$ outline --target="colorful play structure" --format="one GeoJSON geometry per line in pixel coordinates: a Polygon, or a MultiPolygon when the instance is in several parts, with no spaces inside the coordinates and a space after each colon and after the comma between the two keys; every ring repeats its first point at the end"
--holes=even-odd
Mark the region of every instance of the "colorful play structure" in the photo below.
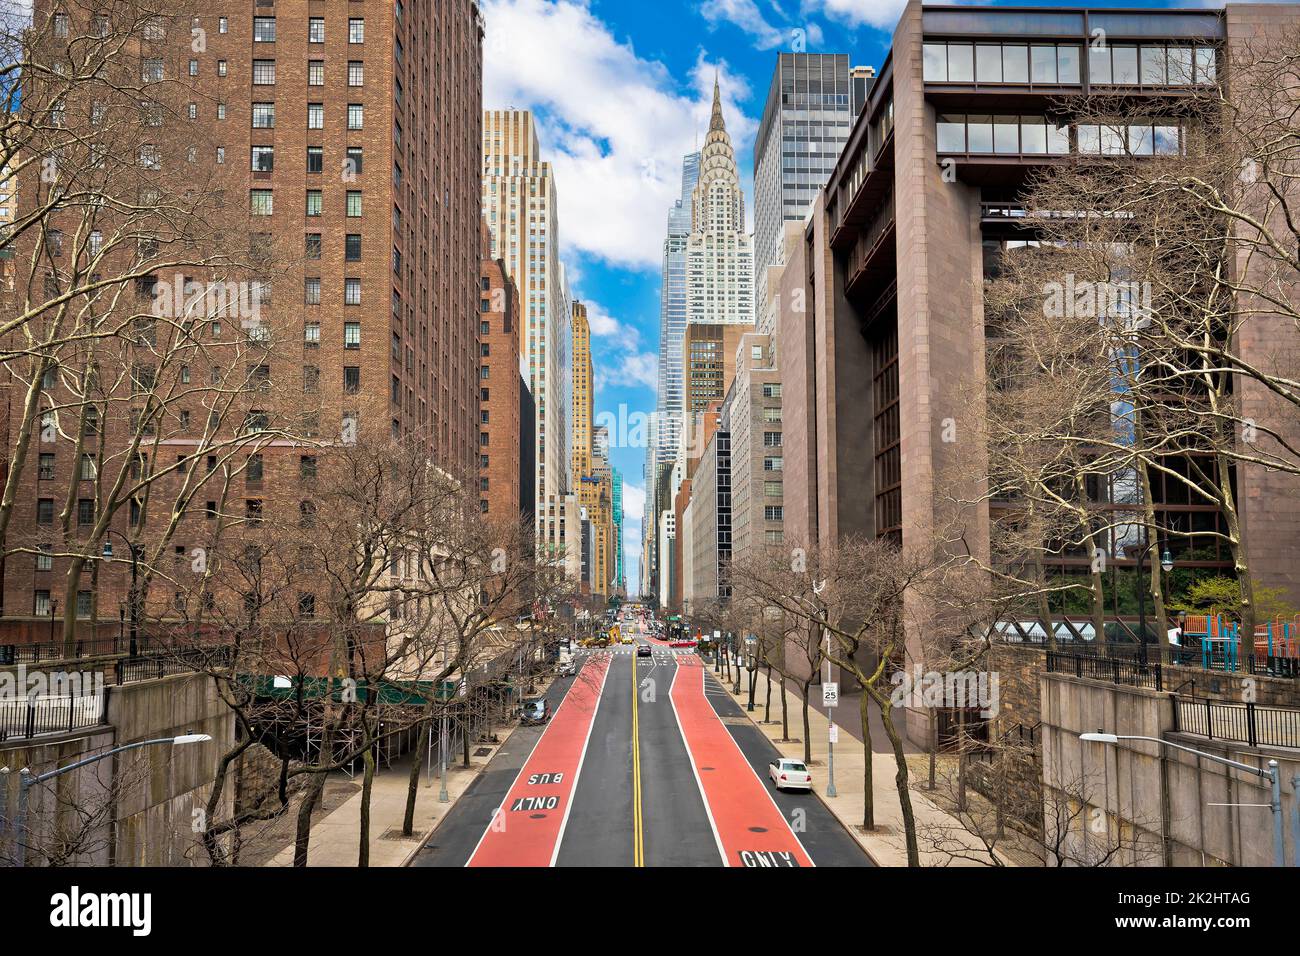
{"type": "Polygon", "coordinates": [[[1279,618],[1256,625],[1254,640],[1243,649],[1243,636],[1239,622],[1225,622],[1223,615],[1190,615],[1184,620],[1182,645],[1187,664],[1195,663],[1194,654],[1199,650],[1200,664],[1205,669],[1277,674],[1281,676],[1295,676],[1300,673],[1300,615],[1289,621],[1279,618]]]}

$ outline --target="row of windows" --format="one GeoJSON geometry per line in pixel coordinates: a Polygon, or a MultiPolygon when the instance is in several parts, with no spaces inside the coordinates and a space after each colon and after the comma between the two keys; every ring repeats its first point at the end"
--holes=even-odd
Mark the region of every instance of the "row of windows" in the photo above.
{"type": "Polygon", "coordinates": [[[1063,155],[1073,152],[1088,154],[1177,155],[1184,147],[1183,132],[1178,125],[1153,121],[1149,123],[1059,125],[1040,116],[969,114],[942,114],[936,120],[936,145],[938,153],[962,153],[1028,155],[1063,155]]]}
{"type": "MultiPolygon", "coordinates": [[[[272,86],[276,84],[276,61],[272,59],[254,59],[252,63],[252,86],[272,86]]],[[[364,87],[364,61],[347,61],[347,87],[364,87]]],[[[308,86],[324,86],[324,61],[309,61],[308,72],[308,86]]],[[[218,75],[225,75],[224,61],[218,61],[218,75]]],[[[191,61],[191,75],[197,75],[197,61],[191,61]]]]}
{"type": "MultiPolygon", "coordinates": [[[[251,108],[251,126],[255,129],[275,129],[275,102],[254,102],[251,108]]],[[[325,122],[325,107],[323,103],[307,103],[307,129],[312,130],[323,130],[325,122]]],[[[364,126],[364,104],[350,103],[347,107],[347,129],[351,131],[363,130],[364,126]]]]}
{"type": "MultiPolygon", "coordinates": [[[[250,189],[250,214],[256,216],[272,216],[274,211],[273,190],[264,188],[250,189]]],[[[362,190],[347,190],[345,204],[346,216],[350,218],[358,218],[362,216],[362,190]]],[[[315,217],[322,215],[322,190],[307,190],[305,216],[315,217]]]]}
{"type": "MultiPolygon", "coordinates": [[[[1033,85],[1080,85],[1082,47],[1076,44],[975,43],[967,42],[927,42],[923,50],[923,74],[925,82],[1033,85]]],[[[1216,79],[1216,51],[1214,47],[1173,44],[1100,44],[1087,46],[1089,84],[1156,87],[1213,84],[1216,79]]]]}
{"type": "MultiPolygon", "coordinates": [[[[250,156],[250,169],[254,172],[274,172],[275,147],[270,145],[252,145],[250,156]]],[[[345,175],[358,175],[362,173],[364,156],[362,147],[348,146],[346,150],[346,158],[344,162],[343,171],[345,175]]],[[[310,173],[322,173],[324,168],[323,159],[323,146],[307,146],[306,171],[310,173]]]]}
{"type": "MultiPolygon", "coordinates": [[[[277,22],[275,17],[255,16],[253,20],[253,38],[255,43],[264,43],[277,42],[277,22]]],[[[348,18],[348,44],[363,44],[365,39],[365,18],[348,18]]],[[[308,43],[325,43],[325,17],[310,17],[308,25],[308,43]]],[[[225,18],[221,18],[224,26],[225,18]]],[[[223,28],[221,32],[227,32],[223,28]]]]}

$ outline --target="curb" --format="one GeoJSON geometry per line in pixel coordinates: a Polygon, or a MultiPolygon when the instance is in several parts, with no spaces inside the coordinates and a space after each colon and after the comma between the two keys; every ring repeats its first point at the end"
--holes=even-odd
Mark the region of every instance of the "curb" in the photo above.
{"type": "MultiPolygon", "coordinates": [[[[428,842],[443,823],[447,819],[458,802],[475,782],[471,781],[464,791],[454,799],[449,802],[447,810],[429,829],[420,839],[419,844],[396,866],[400,868],[409,867],[417,856],[426,846],[428,842]]],[[[517,722],[496,746],[497,752],[492,755],[475,774],[475,778],[481,777],[491,762],[506,745],[516,731],[523,725],[517,722]]],[[[546,693],[555,679],[552,678],[546,681],[545,689],[539,691],[540,695],[546,693]]]]}
{"type": "MultiPolygon", "coordinates": [[[[856,831],[826,800],[820,790],[814,788],[810,791],[818,800],[830,815],[841,827],[849,838],[855,842],[871,862],[873,867],[881,869],[885,868],[875,857],[856,831]]],[[[745,695],[744,690],[740,696],[735,695],[715,676],[714,678],[731,699],[740,705],[741,710],[768,743],[780,754],[780,750],[763,730],[763,726],[745,707],[741,700],[745,695]]]]}

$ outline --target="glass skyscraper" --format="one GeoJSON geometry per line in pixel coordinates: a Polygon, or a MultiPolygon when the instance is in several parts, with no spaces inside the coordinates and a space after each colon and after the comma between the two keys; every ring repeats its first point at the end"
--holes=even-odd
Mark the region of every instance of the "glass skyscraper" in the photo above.
{"type": "Polygon", "coordinates": [[[853,120],[852,88],[848,55],[841,54],[780,53],[755,143],[754,162],[755,218],[754,257],[754,310],[759,332],[771,333],[766,306],[766,267],[782,264],[782,238],[785,221],[802,221],[820,188],[826,183],[847,140],[853,120]]]}

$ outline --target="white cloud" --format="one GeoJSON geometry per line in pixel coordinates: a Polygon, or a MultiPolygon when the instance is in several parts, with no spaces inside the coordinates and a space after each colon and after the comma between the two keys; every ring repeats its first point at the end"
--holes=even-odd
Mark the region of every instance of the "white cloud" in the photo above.
{"type": "Polygon", "coordinates": [[[700,9],[701,16],[715,29],[720,23],[729,23],[739,28],[753,37],[756,48],[764,50],[779,47],[785,40],[784,32],[766,21],[754,0],[705,0],[700,9]]]}
{"type": "Polygon", "coordinates": [[[646,495],[644,485],[634,485],[625,481],[623,489],[623,507],[625,516],[634,515],[638,530],[644,510],[646,495]]]}
{"type": "Polygon", "coordinates": [[[595,380],[595,387],[598,393],[611,384],[627,387],[642,386],[652,390],[657,389],[657,355],[649,352],[632,352],[607,357],[605,361],[593,360],[595,380]]]}
{"type": "Polygon", "coordinates": [[[878,29],[892,31],[895,27],[906,5],[906,0],[805,0],[802,8],[804,13],[821,12],[830,19],[838,21],[852,28],[866,26],[878,29]]]}
{"type": "Polygon", "coordinates": [[[587,317],[590,327],[591,334],[596,337],[611,338],[616,338],[621,342],[634,347],[639,339],[639,334],[634,327],[620,322],[608,313],[600,304],[590,300],[582,299],[583,303],[587,309],[587,317]]]}
{"type": "MultiPolygon", "coordinates": [[[[680,187],[681,156],[693,149],[697,133],[708,128],[714,66],[702,53],[685,94],[662,63],[639,57],[630,42],[619,42],[583,0],[485,0],[483,7],[486,23],[484,97],[485,107],[531,109],[538,115],[544,157],[554,164],[559,206],[559,236],[567,258],[575,251],[617,266],[652,269],[659,267],[667,212],[680,187]]],[[[758,123],[741,114],[736,101],[749,95],[748,87],[718,63],[728,125],[739,152],[752,137],[758,123]]]]}

